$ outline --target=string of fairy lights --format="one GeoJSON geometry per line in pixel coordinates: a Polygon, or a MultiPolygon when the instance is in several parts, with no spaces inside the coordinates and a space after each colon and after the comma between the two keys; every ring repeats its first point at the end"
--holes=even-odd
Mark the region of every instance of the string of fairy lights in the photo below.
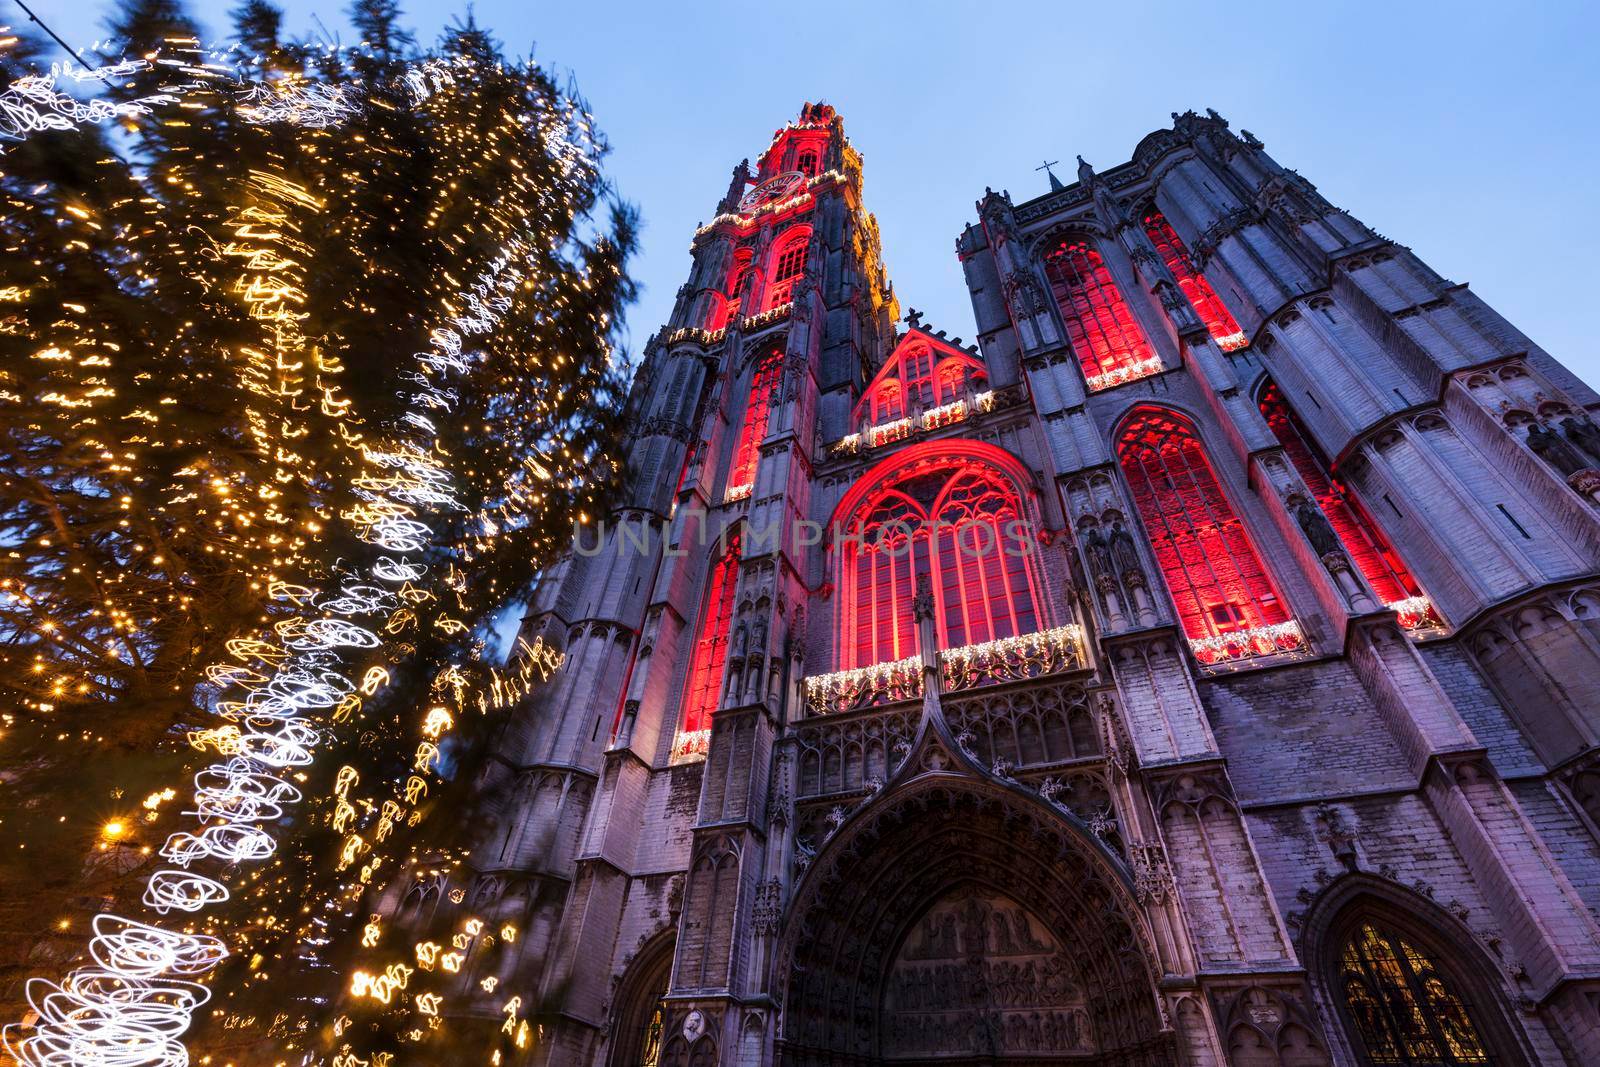
{"type": "MultiPolygon", "coordinates": [[[[26,1067],[95,1063],[111,1067],[180,1067],[190,1061],[184,1034],[214,991],[206,981],[240,946],[223,908],[244,887],[260,889],[260,865],[275,861],[280,823],[314,798],[339,839],[333,866],[347,875],[335,894],[347,904],[398,866],[382,847],[401,825],[415,825],[442,770],[446,738],[464,715],[510,706],[560,665],[561,655],[538,642],[521,642],[510,666],[471,677],[456,663],[436,671],[426,706],[391,711],[413,714],[411,760],[402,773],[340,765],[326,797],[307,796],[307,771],[360,721],[424,627],[453,637],[469,629],[459,616],[464,578],[458,566],[544,500],[543,490],[587,466],[558,441],[520,457],[501,501],[464,524],[458,483],[475,458],[446,448],[439,428],[461,405],[456,385],[519,299],[540,298],[543,256],[536,218],[486,203],[482,223],[498,233],[498,252],[438,304],[427,348],[413,353],[400,405],[382,433],[346,425],[352,403],[342,390],[343,364],[304,331],[310,249],[302,234],[338,207],[279,166],[248,170],[206,264],[245,310],[255,339],[238,347],[235,366],[249,401],[243,415],[255,453],[269,458],[264,478],[213,477],[207,487],[278,547],[262,575],[273,610],[267,630],[227,640],[227,660],[208,666],[198,702],[217,724],[189,732],[189,744],[214,759],[194,774],[183,814],[192,824],[167,836],[141,895],[150,920],[102,912],[93,919],[86,961],[58,980],[30,978],[25,997],[37,1017],[31,1027],[5,1027],[4,1046],[26,1067]],[[303,444],[316,418],[336,428],[344,461],[318,478],[340,477],[353,505],[335,517],[365,548],[324,575],[294,580],[304,553],[331,518],[286,502],[284,486],[310,481],[303,444]]],[[[267,81],[238,75],[223,57],[186,42],[173,60],[129,60],[93,72],[106,84],[130,85],[154,71],[188,78],[143,95],[87,100],[65,90],[92,75],[66,65],[14,80],[0,96],[0,139],[15,142],[88,124],[144,120],[195,95],[223,93],[234,115],[248,123],[327,133],[371,107],[347,85],[314,84],[287,72],[267,81]]],[[[437,990],[406,992],[415,969],[457,972],[469,943],[515,942],[518,929],[468,915],[448,946],[419,940],[407,957],[352,972],[350,998],[388,1005],[400,996],[436,1025],[444,1003],[437,990]]],[[[506,115],[506,123],[533,124],[565,180],[592,183],[599,153],[586,112],[568,100],[567,106],[506,115]]],[[[472,61],[460,56],[411,62],[400,75],[410,107],[425,110],[444,96],[473,93],[472,61]]],[[[519,996],[500,1004],[506,1039],[525,1048],[531,1035],[519,996]]],[[[383,929],[375,916],[360,935],[363,950],[379,946],[383,929]]],[[[346,1045],[333,1062],[366,1064],[346,1045]]],[[[92,389],[61,401],[92,407],[92,389]]],[[[477,988],[492,995],[498,980],[490,975],[477,988]]],[[[156,804],[180,794],[171,789],[153,795],[156,804]]]]}

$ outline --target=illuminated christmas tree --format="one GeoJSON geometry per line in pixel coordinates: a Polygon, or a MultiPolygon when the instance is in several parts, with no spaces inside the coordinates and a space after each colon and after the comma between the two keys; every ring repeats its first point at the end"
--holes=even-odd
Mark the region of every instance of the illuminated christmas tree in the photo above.
{"type": "MultiPolygon", "coordinates": [[[[120,49],[95,71],[48,69],[36,44],[15,39],[4,54],[0,288],[0,688],[6,696],[4,825],[18,844],[0,912],[3,957],[53,980],[82,960],[91,914],[103,906],[172,929],[164,968],[131,965],[127,927],[102,919],[121,984],[207,978],[225,952],[245,965],[215,973],[269,983],[282,949],[305,952],[299,905],[346,906],[422,833],[423,800],[472,759],[472,730],[538,680],[541,649],[505,666],[497,659],[494,620],[611,490],[623,368],[610,345],[620,309],[630,297],[631,214],[611,198],[598,168],[605,149],[583,105],[468,22],[425,52],[400,28],[393,3],[360,3],[351,15],[369,43],[343,50],[280,41],[276,11],[254,0],[237,11],[239,48],[205,52],[179,4],[137,0],[114,22],[120,49]]],[[[108,1007],[104,975],[66,982],[66,999],[122,1020],[92,1039],[167,1054],[205,992],[187,991],[162,1002],[182,1024],[156,1037],[108,1007]]],[[[73,1063],[49,1035],[73,1028],[35,1000],[45,1019],[8,1035],[27,1063],[73,1063]]]]}

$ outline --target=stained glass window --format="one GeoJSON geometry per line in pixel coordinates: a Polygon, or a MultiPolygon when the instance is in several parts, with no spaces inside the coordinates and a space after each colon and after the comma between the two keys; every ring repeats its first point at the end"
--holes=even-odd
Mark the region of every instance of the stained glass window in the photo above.
{"type": "Polygon", "coordinates": [[[768,309],[790,303],[795,283],[803,271],[808,252],[809,240],[809,230],[805,230],[790,238],[778,254],[774,266],[767,304],[768,309]]]}
{"type": "Polygon", "coordinates": [[[772,396],[778,386],[782,365],[782,353],[775,349],[762,359],[753,375],[742,424],[727,482],[729,497],[746,494],[754,482],[761,443],[766,437],[772,396]]]}
{"type": "Polygon", "coordinates": [[[709,576],[685,691],[685,703],[681,728],[674,755],[687,755],[704,750],[713,714],[718,706],[722,676],[727,654],[730,621],[733,615],[740,547],[740,537],[736,533],[728,538],[722,554],[713,565],[709,576]]]}
{"type": "Polygon", "coordinates": [[[1130,418],[1118,440],[1118,454],[1137,509],[1143,519],[1157,561],[1163,571],[1187,638],[1197,640],[1284,623],[1289,617],[1241,521],[1219,483],[1197,436],[1187,423],[1168,411],[1146,410],[1130,418]]]}
{"type": "Polygon", "coordinates": [[[1260,394],[1259,407],[1297,472],[1315,497],[1351,558],[1381,599],[1390,604],[1421,595],[1421,590],[1396,552],[1358,501],[1333,478],[1326,463],[1305,432],[1304,428],[1274,383],[1268,382],[1260,394]]]}
{"type": "Polygon", "coordinates": [[[663,1004],[658,1002],[642,1036],[641,1053],[638,1067],[659,1067],[664,1018],[663,1004]]]}
{"type": "Polygon", "coordinates": [[[1492,1064],[1469,1002],[1435,960],[1392,931],[1364,922],[1353,931],[1343,950],[1339,970],[1340,992],[1368,1064],[1404,1067],[1448,1067],[1492,1064]]]}
{"type": "Polygon", "coordinates": [[[953,648],[1038,631],[1035,562],[1018,522],[1024,517],[1016,488],[1006,476],[982,463],[965,461],[907,472],[874,489],[846,524],[840,586],[847,595],[841,609],[846,638],[841,642],[841,667],[860,667],[907,658],[918,653],[912,603],[919,579],[927,578],[934,593],[936,624],[941,647],[953,648]]]}
{"type": "Polygon", "coordinates": [[[1179,236],[1159,211],[1151,210],[1143,219],[1147,234],[1181,289],[1212,336],[1224,351],[1232,351],[1247,345],[1248,339],[1204,275],[1197,270],[1179,236]]]}
{"type": "Polygon", "coordinates": [[[1067,239],[1045,257],[1045,270],[1066,326],[1071,345],[1091,390],[1104,388],[1160,371],[1160,362],[1098,251],[1085,238],[1067,239]]]}

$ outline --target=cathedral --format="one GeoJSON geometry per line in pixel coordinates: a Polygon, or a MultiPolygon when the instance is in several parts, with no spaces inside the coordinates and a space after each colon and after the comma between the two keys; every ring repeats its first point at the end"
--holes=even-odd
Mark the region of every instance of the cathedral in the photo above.
{"type": "Polygon", "coordinates": [[[691,244],[692,264],[671,318],[646,347],[632,393],[626,492],[540,580],[521,635],[566,654],[545,687],[507,719],[480,787],[488,815],[466,867],[394,887],[396,921],[460,903],[524,931],[495,978],[539,1016],[524,1062],[579,1067],[881,1067],[924,1065],[1272,1067],[1600,1065],[1600,431],[1590,417],[1600,397],[1469,290],[1339,208],[1216,113],[1185,113],[1137,143],[1129,159],[1024,201],[987,189],[955,242],[977,322],[972,343],[901,307],[888,278],[857,152],[833,107],[808,104],[744,164],[691,244]]]}

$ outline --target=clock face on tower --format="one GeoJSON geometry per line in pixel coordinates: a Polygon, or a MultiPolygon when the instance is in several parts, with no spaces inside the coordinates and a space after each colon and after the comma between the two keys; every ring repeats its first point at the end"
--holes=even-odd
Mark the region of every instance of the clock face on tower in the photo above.
{"type": "Polygon", "coordinates": [[[748,213],[766,204],[787,198],[803,186],[806,180],[805,175],[799,171],[788,171],[771,178],[745,193],[739,203],[738,208],[741,213],[748,213]]]}

